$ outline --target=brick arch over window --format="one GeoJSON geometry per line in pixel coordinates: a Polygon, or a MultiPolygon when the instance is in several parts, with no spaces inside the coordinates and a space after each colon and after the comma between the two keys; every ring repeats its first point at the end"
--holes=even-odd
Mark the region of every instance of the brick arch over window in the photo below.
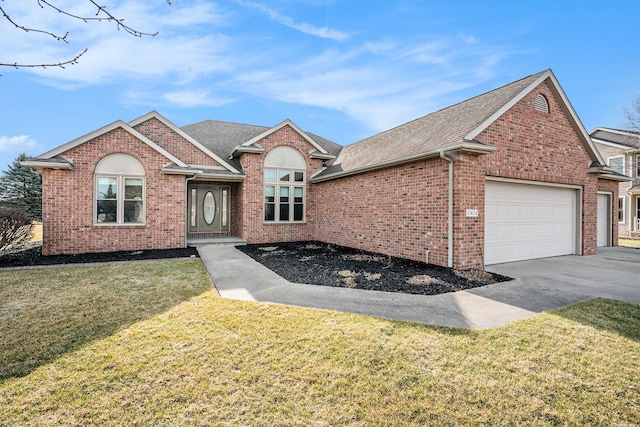
{"type": "Polygon", "coordinates": [[[268,222],[304,222],[305,218],[306,194],[306,162],[303,156],[294,148],[284,146],[280,146],[269,151],[264,160],[264,210],[263,221],[268,222]]]}
{"type": "Polygon", "coordinates": [[[145,223],[145,173],[143,165],[135,158],[126,154],[119,153],[109,155],[101,159],[96,166],[94,182],[94,225],[139,225],[145,223]]]}

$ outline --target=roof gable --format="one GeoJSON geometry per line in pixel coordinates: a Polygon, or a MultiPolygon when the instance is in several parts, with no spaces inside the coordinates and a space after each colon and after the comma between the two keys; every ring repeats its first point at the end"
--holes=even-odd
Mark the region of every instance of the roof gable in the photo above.
{"type": "Polygon", "coordinates": [[[604,163],[600,155],[552,72],[548,69],[509,84],[386,131],[345,147],[329,168],[318,175],[336,177],[359,171],[372,169],[437,155],[442,152],[464,149],[468,150],[489,151],[491,147],[478,142],[475,138],[491,124],[545,80],[560,102],[561,106],[577,133],[584,147],[593,161],[604,163]]]}
{"type": "Polygon", "coordinates": [[[308,142],[318,151],[323,154],[328,154],[328,152],[305,132],[303,131],[297,126],[289,119],[286,120],[258,135],[242,144],[243,147],[249,147],[255,144],[260,140],[272,134],[285,126],[289,126],[293,129],[299,134],[308,142]]]}
{"type": "Polygon", "coordinates": [[[126,123],[121,120],[118,120],[112,123],[69,142],[40,155],[30,160],[43,160],[52,159],[68,151],[89,141],[114,130],[120,128],[129,133],[136,138],[172,162],[181,167],[187,167],[187,165],[179,159],[171,154],[126,123]]]}
{"type": "Polygon", "coordinates": [[[465,139],[473,139],[508,110],[528,94],[542,83],[546,82],[554,95],[560,100],[559,104],[575,130],[583,145],[592,160],[600,164],[604,164],[604,161],[574,109],[565,93],[551,69],[549,69],[522,80],[530,83],[471,132],[465,136],[465,139]]]}
{"type": "Polygon", "coordinates": [[[175,125],[155,110],[148,113],[128,123],[132,128],[150,119],[155,118],[175,132],[188,142],[213,159],[225,168],[231,172],[240,173],[238,169],[230,164],[208,148],[199,142],[183,130],[175,125]]]}

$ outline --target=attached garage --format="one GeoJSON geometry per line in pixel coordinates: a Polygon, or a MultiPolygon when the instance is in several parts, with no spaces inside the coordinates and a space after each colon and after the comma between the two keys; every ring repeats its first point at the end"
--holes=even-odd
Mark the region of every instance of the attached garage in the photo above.
{"type": "Polygon", "coordinates": [[[487,180],[485,187],[485,265],[492,264],[579,253],[579,226],[577,220],[579,213],[578,203],[579,197],[579,190],[575,188],[561,187],[528,183],[495,181],[487,180]]]}

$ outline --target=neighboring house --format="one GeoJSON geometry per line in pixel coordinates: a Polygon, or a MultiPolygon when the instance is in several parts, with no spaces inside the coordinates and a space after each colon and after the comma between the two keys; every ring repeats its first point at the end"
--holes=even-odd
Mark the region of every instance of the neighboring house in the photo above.
{"type": "Polygon", "coordinates": [[[164,249],[231,237],[246,243],[316,240],[462,269],[482,268],[487,264],[567,254],[596,254],[598,228],[606,238],[606,245],[616,244],[618,228],[613,225],[620,177],[605,164],[551,70],[547,70],[344,147],[302,130],[288,119],[272,128],[212,121],[206,121],[179,128],[155,111],[126,124],[120,120],[23,163],[43,173],[43,251],[44,255],[123,250],[164,249]],[[597,205],[598,193],[608,198],[608,208],[598,218],[597,205]]]}
{"type": "Polygon", "coordinates": [[[593,140],[608,165],[617,172],[633,180],[619,183],[619,194],[617,202],[617,221],[619,225],[619,235],[626,237],[640,237],[640,132],[628,130],[622,130],[598,127],[590,133],[593,140]]]}

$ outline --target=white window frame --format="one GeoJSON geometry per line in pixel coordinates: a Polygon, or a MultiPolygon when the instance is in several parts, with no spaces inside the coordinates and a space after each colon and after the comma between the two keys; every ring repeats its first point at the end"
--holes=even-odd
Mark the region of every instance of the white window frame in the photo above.
{"type": "Polygon", "coordinates": [[[624,196],[619,196],[618,199],[618,207],[617,211],[618,221],[619,224],[624,224],[626,221],[626,197],[624,196]],[[620,219],[620,211],[622,211],[622,219],[620,219]],[[622,206],[620,206],[620,201],[622,201],[622,206]]]}
{"type": "Polygon", "coordinates": [[[621,174],[624,175],[626,175],[626,167],[625,156],[614,156],[608,158],[607,161],[608,166],[611,167],[611,160],[616,159],[622,159],[622,170],[621,174]]]}
{"type": "Polygon", "coordinates": [[[265,167],[264,172],[263,201],[263,222],[268,224],[279,223],[302,223],[306,222],[306,171],[301,169],[265,167]],[[281,189],[288,188],[288,219],[281,219],[281,207],[283,203],[281,200],[281,189]],[[301,188],[303,193],[302,196],[302,219],[295,219],[295,206],[301,204],[295,202],[295,188],[301,188]],[[267,188],[274,188],[274,202],[267,202],[267,188]],[[273,219],[267,219],[267,212],[268,214],[267,204],[273,204],[273,219]],[[272,180],[267,178],[267,171],[275,171],[274,175],[275,179],[272,180]],[[295,178],[296,173],[302,173],[302,181],[296,181],[295,178]],[[286,175],[288,171],[289,180],[285,181],[281,181],[281,176],[286,175]]]}
{"type": "Polygon", "coordinates": [[[635,164],[633,168],[631,169],[635,170],[635,178],[640,178],[640,154],[636,154],[635,157],[635,164]]]}
{"type": "Polygon", "coordinates": [[[96,174],[94,180],[94,198],[93,221],[95,226],[140,226],[146,224],[146,184],[145,177],[141,176],[131,175],[103,174],[96,174]],[[98,198],[99,187],[98,183],[100,178],[109,178],[116,179],[116,222],[109,222],[99,221],[98,216],[98,198]],[[125,222],[125,201],[133,201],[125,199],[125,183],[126,179],[131,179],[142,180],[142,199],[133,199],[142,203],[141,222],[125,222]]]}

